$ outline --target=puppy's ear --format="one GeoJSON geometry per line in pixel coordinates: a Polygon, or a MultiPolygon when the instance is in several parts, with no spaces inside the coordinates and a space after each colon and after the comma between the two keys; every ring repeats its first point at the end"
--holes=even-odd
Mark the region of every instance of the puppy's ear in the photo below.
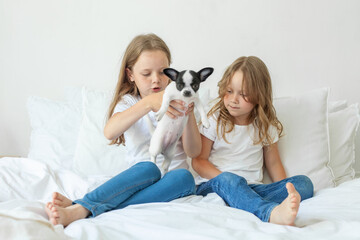
{"type": "Polygon", "coordinates": [[[199,78],[202,83],[204,81],[213,73],[214,69],[210,67],[206,67],[206,68],[201,69],[198,73],[199,78]]]}
{"type": "Polygon", "coordinates": [[[177,70],[170,68],[165,68],[163,71],[165,75],[169,77],[172,81],[176,81],[177,77],[178,77],[179,73],[177,70]]]}

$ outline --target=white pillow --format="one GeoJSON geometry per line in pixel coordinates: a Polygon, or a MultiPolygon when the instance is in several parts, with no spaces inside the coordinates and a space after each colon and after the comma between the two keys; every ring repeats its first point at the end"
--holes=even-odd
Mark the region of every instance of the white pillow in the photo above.
{"type": "Polygon", "coordinates": [[[313,182],[315,191],[320,189],[334,186],[334,177],[329,166],[330,156],[329,143],[327,106],[328,100],[328,89],[324,88],[299,95],[295,97],[279,98],[274,100],[274,105],[279,119],[284,127],[283,137],[278,142],[280,155],[285,169],[288,176],[292,176],[302,174],[308,176],[313,182]]]}
{"type": "Polygon", "coordinates": [[[74,160],[73,167],[76,172],[83,175],[115,175],[126,169],[128,166],[125,160],[126,152],[126,148],[122,145],[119,146],[115,145],[109,145],[110,141],[105,138],[103,131],[106,121],[107,113],[112,97],[112,92],[105,92],[95,91],[83,88],[82,93],[83,105],[82,120],[80,128],[74,160]]]}
{"type": "Polygon", "coordinates": [[[330,167],[332,168],[335,178],[336,186],[344,182],[355,178],[355,173],[354,167],[355,161],[355,137],[356,133],[359,123],[360,118],[358,104],[353,104],[346,108],[335,112],[329,113],[329,122],[330,144],[330,157],[331,155],[330,167]]]}
{"type": "Polygon", "coordinates": [[[355,142],[355,162],[354,166],[355,172],[355,178],[359,178],[360,176],[360,128],[358,128],[356,133],[355,142]]]}
{"type": "Polygon", "coordinates": [[[337,111],[345,109],[348,105],[347,100],[340,100],[338,101],[333,101],[329,102],[328,107],[328,113],[330,113],[337,112],[337,111]]]}
{"type": "Polygon", "coordinates": [[[66,102],[70,103],[76,106],[76,107],[82,111],[82,91],[83,87],[67,86],[65,87],[64,88],[64,95],[66,102]]]}
{"type": "Polygon", "coordinates": [[[32,96],[27,99],[27,106],[31,127],[30,147],[28,156],[29,158],[39,160],[54,168],[63,167],[70,169],[72,166],[72,161],[75,151],[77,140],[77,136],[81,120],[81,110],[75,105],[68,103],[55,101],[39,97],[32,96]]]}

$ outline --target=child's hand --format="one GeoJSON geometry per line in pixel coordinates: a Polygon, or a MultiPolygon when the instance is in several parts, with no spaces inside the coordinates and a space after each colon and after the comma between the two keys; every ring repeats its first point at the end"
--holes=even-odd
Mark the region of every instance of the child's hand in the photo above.
{"type": "MultiPolygon", "coordinates": [[[[184,111],[186,116],[192,112],[193,112],[194,107],[194,103],[190,103],[186,108],[186,103],[181,100],[172,100],[168,108],[166,113],[170,118],[175,119],[180,116],[184,116],[184,111]]],[[[164,93],[164,91],[160,91],[162,92],[155,93],[148,96],[146,97],[148,98],[151,105],[151,110],[154,112],[158,112],[161,106],[164,93]]]]}
{"type": "Polygon", "coordinates": [[[185,114],[186,115],[191,114],[189,113],[193,112],[194,108],[194,103],[190,103],[188,106],[188,108],[185,114]]]}
{"type": "Polygon", "coordinates": [[[184,116],[184,111],[185,113],[185,115],[187,115],[192,112],[194,108],[194,104],[193,103],[189,104],[186,108],[185,102],[184,102],[180,100],[172,100],[170,103],[169,107],[166,114],[171,118],[174,119],[178,118],[176,117],[184,116]]]}
{"type": "Polygon", "coordinates": [[[161,106],[164,93],[164,91],[160,91],[162,92],[154,93],[152,94],[147,96],[148,100],[149,103],[152,111],[154,112],[158,112],[161,106]]]}

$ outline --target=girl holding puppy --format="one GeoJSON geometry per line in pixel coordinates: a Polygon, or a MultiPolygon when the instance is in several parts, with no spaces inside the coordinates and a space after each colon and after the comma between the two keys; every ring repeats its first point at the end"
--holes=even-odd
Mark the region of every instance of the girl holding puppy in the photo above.
{"type": "MultiPolygon", "coordinates": [[[[169,79],[162,71],[171,64],[171,54],[165,42],[154,34],[136,36],[128,46],[123,57],[118,81],[113,100],[109,108],[108,120],[104,130],[104,135],[114,144],[126,144],[128,152],[128,159],[131,167],[103,184],[91,192],[87,193],[84,197],[73,202],[69,199],[57,192],[53,193],[52,202],[47,203],[46,211],[52,224],[61,224],[65,226],[76,220],[88,217],[94,217],[104,212],[125,207],[129,205],[154,202],[165,202],[194,193],[195,188],[193,176],[189,173],[186,156],[195,157],[200,153],[201,141],[196,121],[193,112],[193,103],[186,107],[182,101],[173,100],[170,104],[167,114],[173,118],[183,115],[184,110],[189,116],[188,121],[182,136],[177,144],[175,156],[167,173],[162,177],[158,166],[150,162],[149,147],[151,136],[146,119],[147,114],[152,121],[153,125],[157,125],[154,113],[159,110],[162,102],[163,91],[169,83],[169,79]]],[[[156,162],[161,167],[163,157],[159,155],[156,162]]]]}
{"type": "Polygon", "coordinates": [[[293,225],[300,205],[300,201],[312,197],[313,193],[313,186],[311,180],[305,176],[295,176],[288,179],[280,159],[277,142],[282,132],[282,125],[277,118],[272,102],[272,92],[271,79],[267,67],[258,57],[239,57],[229,66],[219,84],[219,95],[215,104],[208,114],[210,124],[209,128],[200,127],[202,146],[201,154],[192,160],[192,166],[199,175],[195,180],[198,187],[196,193],[204,196],[212,192],[217,193],[229,206],[251,212],[263,221],[286,225],[293,225]],[[268,184],[262,184],[263,172],[263,163],[274,183],[268,184]]]}

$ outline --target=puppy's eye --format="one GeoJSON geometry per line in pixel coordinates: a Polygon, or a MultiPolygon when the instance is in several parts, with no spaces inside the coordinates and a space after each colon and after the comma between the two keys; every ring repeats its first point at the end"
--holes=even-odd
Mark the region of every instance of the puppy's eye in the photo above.
{"type": "Polygon", "coordinates": [[[177,86],[178,89],[183,89],[185,85],[184,83],[178,83],[177,86]]]}
{"type": "Polygon", "coordinates": [[[191,86],[195,89],[199,87],[199,85],[198,84],[194,84],[191,86]]]}

